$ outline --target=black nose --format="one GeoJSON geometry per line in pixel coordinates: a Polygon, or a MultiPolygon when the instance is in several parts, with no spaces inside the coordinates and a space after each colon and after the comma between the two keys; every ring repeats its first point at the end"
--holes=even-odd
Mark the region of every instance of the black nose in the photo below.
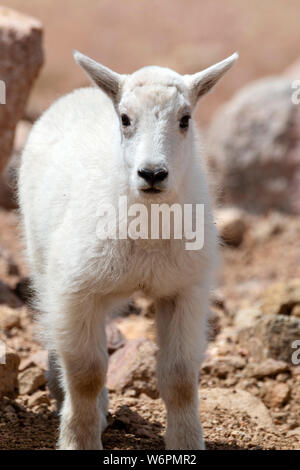
{"type": "Polygon", "coordinates": [[[157,183],[162,181],[168,176],[168,172],[166,169],[162,168],[157,168],[153,170],[145,168],[140,168],[142,169],[138,170],[138,175],[146,181],[149,185],[153,186],[157,183]]]}

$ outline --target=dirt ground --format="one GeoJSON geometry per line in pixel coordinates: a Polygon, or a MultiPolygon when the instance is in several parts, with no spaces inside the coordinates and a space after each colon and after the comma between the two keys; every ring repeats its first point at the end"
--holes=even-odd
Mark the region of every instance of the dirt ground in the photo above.
{"type": "MultiPolygon", "coordinates": [[[[300,219],[282,217],[280,233],[266,234],[260,229],[266,222],[266,218],[250,217],[248,221],[248,230],[242,245],[238,248],[223,247],[223,257],[224,263],[217,293],[220,319],[218,334],[209,345],[209,351],[221,346],[227,350],[227,357],[239,357],[240,362],[247,359],[237,345],[230,339],[232,319],[238,309],[253,305],[259,300],[266,286],[275,280],[282,280],[300,276],[300,249],[299,245],[300,219]],[[229,326],[229,337],[225,334],[229,326]]],[[[223,409],[218,406],[211,408],[206,406],[200,411],[207,449],[300,449],[299,431],[300,419],[299,371],[287,379],[291,389],[290,401],[279,409],[269,409],[273,423],[271,427],[258,426],[245,410],[235,411],[223,409]]],[[[151,399],[145,394],[135,397],[128,390],[125,394],[111,393],[109,425],[103,436],[104,449],[163,449],[163,438],[165,423],[165,411],[161,399],[151,399]]],[[[53,399],[32,408],[28,406],[30,395],[16,395],[1,399],[0,405],[0,449],[54,449],[57,436],[58,422],[53,399]]],[[[17,261],[18,270],[10,268],[10,275],[2,266],[1,279],[13,289],[22,275],[26,274],[26,268],[22,260],[20,236],[17,226],[17,214],[1,210],[0,215],[0,246],[11,254],[11,266],[17,261]]],[[[219,387],[234,391],[237,388],[249,391],[253,396],[259,397],[263,383],[256,379],[249,379],[237,370],[215,375],[203,369],[199,389],[204,401],[209,400],[209,389],[219,387]]],[[[11,329],[6,338],[7,344],[17,352],[21,358],[21,363],[41,348],[35,339],[32,313],[28,308],[23,312],[20,327],[11,329]]],[[[152,322],[146,316],[141,322],[152,322]]],[[[47,387],[43,386],[39,390],[45,390],[49,398],[47,387]]]]}

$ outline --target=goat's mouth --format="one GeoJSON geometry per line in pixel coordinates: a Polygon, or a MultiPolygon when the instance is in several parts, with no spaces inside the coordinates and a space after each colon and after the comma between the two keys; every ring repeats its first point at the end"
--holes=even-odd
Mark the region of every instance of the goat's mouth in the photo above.
{"type": "Polygon", "coordinates": [[[143,193],[150,194],[157,194],[162,192],[162,189],[155,188],[153,185],[151,188],[144,188],[142,189],[143,193]]]}
{"type": "Polygon", "coordinates": [[[161,193],[162,191],[163,190],[154,187],[151,187],[147,188],[141,190],[145,193],[149,193],[152,194],[161,193]]]}

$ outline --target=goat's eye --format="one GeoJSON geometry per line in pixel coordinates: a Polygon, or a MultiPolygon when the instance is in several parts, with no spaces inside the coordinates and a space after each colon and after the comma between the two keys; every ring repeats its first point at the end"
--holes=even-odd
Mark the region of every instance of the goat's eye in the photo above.
{"type": "Polygon", "coordinates": [[[126,127],[130,126],[131,122],[129,117],[127,116],[129,115],[123,114],[121,116],[122,124],[125,128],[126,127]]]}
{"type": "Polygon", "coordinates": [[[184,115],[180,120],[179,127],[182,129],[187,129],[189,125],[189,121],[191,118],[191,116],[189,115],[184,115]]]}

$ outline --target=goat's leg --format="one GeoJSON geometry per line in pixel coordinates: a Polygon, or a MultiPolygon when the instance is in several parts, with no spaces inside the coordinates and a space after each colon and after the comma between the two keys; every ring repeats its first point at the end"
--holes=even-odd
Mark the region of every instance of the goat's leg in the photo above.
{"type": "Polygon", "coordinates": [[[167,410],[167,428],[165,440],[167,450],[176,449],[204,449],[204,442],[202,436],[202,428],[199,417],[198,404],[198,379],[200,366],[206,346],[206,320],[208,309],[208,292],[192,288],[173,299],[157,301],[157,324],[159,347],[160,345],[157,368],[159,389],[167,410]]]}
{"type": "Polygon", "coordinates": [[[101,433],[106,424],[106,412],[108,401],[104,385],[106,376],[108,359],[106,347],[105,324],[105,316],[92,303],[87,301],[80,306],[76,305],[66,307],[59,316],[59,320],[53,317],[52,322],[57,320],[52,334],[54,341],[55,350],[61,369],[61,383],[63,390],[63,401],[60,413],[61,419],[60,426],[59,449],[102,449],[101,433]]]}
{"type": "MultiPolygon", "coordinates": [[[[60,380],[61,374],[61,370],[54,352],[50,350],[49,354],[48,363],[47,380],[49,389],[52,396],[56,400],[56,404],[57,412],[60,412],[63,402],[64,396],[64,392],[63,387],[60,380]]],[[[108,391],[106,387],[104,386],[101,391],[98,398],[99,409],[101,421],[101,431],[103,432],[106,427],[107,423],[106,416],[107,418],[108,406],[109,402],[108,391]]]]}

